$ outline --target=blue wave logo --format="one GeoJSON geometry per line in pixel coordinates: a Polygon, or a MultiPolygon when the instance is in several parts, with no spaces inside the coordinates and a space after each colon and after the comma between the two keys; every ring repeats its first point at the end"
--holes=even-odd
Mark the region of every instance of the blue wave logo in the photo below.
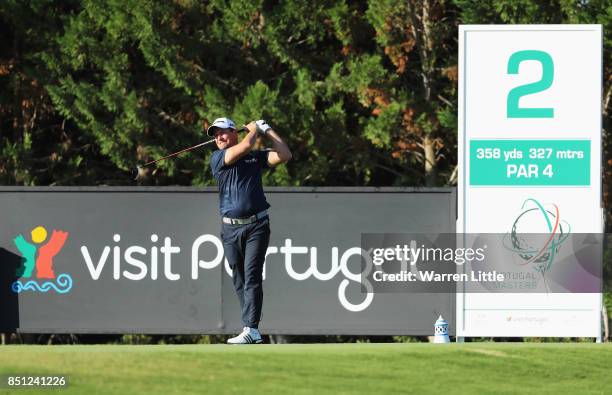
{"type": "Polygon", "coordinates": [[[11,287],[13,292],[18,293],[24,292],[26,291],[41,292],[45,293],[51,290],[54,290],[58,293],[63,294],[68,292],[71,290],[73,283],[72,277],[68,273],[63,273],[58,275],[55,281],[46,281],[41,284],[33,280],[30,280],[24,283],[18,280],[12,283],[11,287]]]}

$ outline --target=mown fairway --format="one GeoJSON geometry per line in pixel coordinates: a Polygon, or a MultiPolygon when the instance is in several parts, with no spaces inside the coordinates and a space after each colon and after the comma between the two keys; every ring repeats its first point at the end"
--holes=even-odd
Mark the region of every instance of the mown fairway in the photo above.
{"type": "MultiPolygon", "coordinates": [[[[470,394],[474,393],[503,394],[612,394],[612,346],[592,344],[472,343],[444,345],[422,344],[325,344],[234,346],[217,345],[151,346],[98,345],[92,346],[0,346],[0,374],[64,374],[69,376],[69,387],[44,393],[79,394],[221,394],[225,393],[248,394],[318,394],[322,393],[345,394],[396,394],[403,393],[426,394],[470,394]]],[[[16,393],[40,392],[21,389],[16,393]]],[[[0,393],[9,393],[8,389],[0,389],[0,393]]]]}

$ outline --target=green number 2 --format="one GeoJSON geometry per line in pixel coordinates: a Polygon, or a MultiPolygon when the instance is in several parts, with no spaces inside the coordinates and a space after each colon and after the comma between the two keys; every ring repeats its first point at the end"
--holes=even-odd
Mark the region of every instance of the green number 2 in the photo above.
{"type": "Polygon", "coordinates": [[[507,102],[507,118],[554,118],[554,108],[519,108],[519,99],[523,96],[540,92],[549,88],[552,84],[554,76],[554,66],[553,61],[550,55],[544,51],[532,50],[526,50],[513,53],[508,60],[508,74],[518,74],[519,66],[521,62],[528,60],[534,60],[540,62],[542,66],[542,76],[540,80],[536,82],[523,85],[516,87],[508,93],[507,102]]]}

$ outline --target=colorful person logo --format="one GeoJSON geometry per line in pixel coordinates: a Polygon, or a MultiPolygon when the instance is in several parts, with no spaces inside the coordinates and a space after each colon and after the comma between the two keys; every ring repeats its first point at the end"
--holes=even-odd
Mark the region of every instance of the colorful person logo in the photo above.
{"type": "Polygon", "coordinates": [[[50,239],[46,242],[48,234],[46,229],[42,226],[37,226],[31,232],[31,239],[33,243],[28,242],[22,234],[18,235],[14,240],[16,247],[21,253],[23,258],[22,265],[17,271],[17,275],[23,279],[27,279],[31,278],[35,268],[37,279],[51,279],[39,285],[37,281],[31,280],[23,284],[18,280],[12,284],[13,291],[18,293],[26,290],[46,292],[52,289],[59,293],[66,293],[72,288],[72,279],[70,275],[65,273],[58,275],[56,278],[53,266],[53,259],[60,251],[63,247],[70,233],[59,230],[53,230],[50,239]]]}

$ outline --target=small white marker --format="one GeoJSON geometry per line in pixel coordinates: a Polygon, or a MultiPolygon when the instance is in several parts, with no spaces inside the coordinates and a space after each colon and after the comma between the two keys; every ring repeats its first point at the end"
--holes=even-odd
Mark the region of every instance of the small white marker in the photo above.
{"type": "Polygon", "coordinates": [[[434,339],[433,343],[450,343],[450,339],[448,333],[448,322],[440,315],[434,325],[434,339]]]}

